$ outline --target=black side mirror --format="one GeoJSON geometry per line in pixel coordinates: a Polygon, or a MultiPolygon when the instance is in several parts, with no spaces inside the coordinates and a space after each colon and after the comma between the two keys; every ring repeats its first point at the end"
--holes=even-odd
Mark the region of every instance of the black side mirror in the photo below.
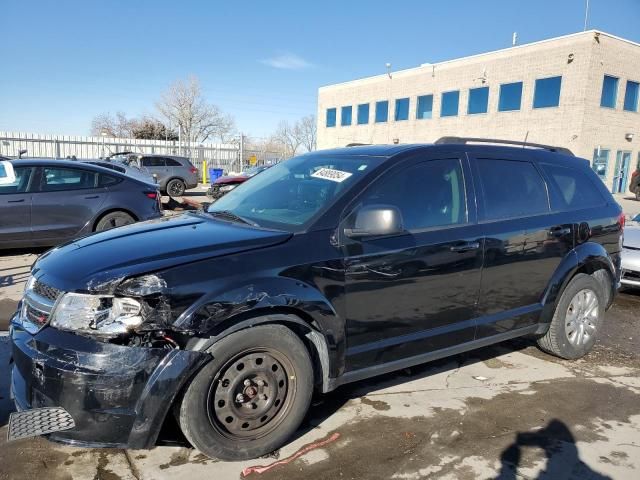
{"type": "Polygon", "coordinates": [[[390,205],[369,205],[361,208],[355,214],[354,228],[345,228],[344,232],[347,237],[352,238],[359,238],[400,234],[404,231],[402,216],[398,208],[390,205]]]}

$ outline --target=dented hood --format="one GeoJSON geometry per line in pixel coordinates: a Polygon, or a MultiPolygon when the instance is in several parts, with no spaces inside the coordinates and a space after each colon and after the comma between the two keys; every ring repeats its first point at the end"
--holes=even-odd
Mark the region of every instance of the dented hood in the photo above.
{"type": "Polygon", "coordinates": [[[255,228],[249,226],[215,219],[205,214],[186,213],[181,215],[139,223],[84,237],[48,251],[34,265],[33,273],[40,281],[64,291],[107,291],[121,279],[195,261],[273,245],[284,242],[291,237],[291,233],[255,228]]]}

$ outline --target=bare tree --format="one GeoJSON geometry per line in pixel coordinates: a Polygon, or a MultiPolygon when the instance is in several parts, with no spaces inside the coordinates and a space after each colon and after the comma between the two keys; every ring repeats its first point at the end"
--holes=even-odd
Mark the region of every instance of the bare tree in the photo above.
{"type": "Polygon", "coordinates": [[[172,125],[178,126],[184,134],[184,138],[190,142],[203,142],[212,137],[223,139],[227,138],[235,129],[235,123],[232,117],[224,115],[220,109],[215,105],[207,103],[202,93],[198,78],[193,76],[185,80],[177,80],[162,95],[156,106],[161,115],[172,125]]]}
{"type": "Polygon", "coordinates": [[[317,124],[315,115],[311,115],[301,118],[296,124],[296,128],[294,129],[298,134],[301,145],[308,151],[312,151],[316,149],[317,131],[317,124]]]}
{"type": "Polygon", "coordinates": [[[292,125],[285,121],[281,121],[273,135],[271,141],[276,144],[280,145],[285,157],[288,158],[294,156],[302,144],[300,137],[301,137],[297,125],[292,125]]]}
{"type": "Polygon", "coordinates": [[[106,135],[111,137],[128,138],[133,136],[133,129],[135,121],[128,119],[123,112],[117,112],[115,116],[110,113],[105,113],[97,115],[92,121],[91,134],[95,136],[106,135]]]}

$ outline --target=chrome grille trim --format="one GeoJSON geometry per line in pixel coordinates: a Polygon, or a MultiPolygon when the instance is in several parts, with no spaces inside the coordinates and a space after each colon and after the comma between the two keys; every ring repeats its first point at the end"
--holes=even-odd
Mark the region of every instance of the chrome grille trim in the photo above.
{"type": "Polygon", "coordinates": [[[21,313],[22,324],[25,330],[32,334],[36,333],[49,322],[51,314],[54,308],[56,301],[64,292],[37,281],[31,282],[30,283],[23,297],[23,305],[21,313]]]}
{"type": "Polygon", "coordinates": [[[31,290],[40,296],[48,299],[55,302],[62,292],[55,288],[47,285],[37,280],[36,279],[31,290]]]}

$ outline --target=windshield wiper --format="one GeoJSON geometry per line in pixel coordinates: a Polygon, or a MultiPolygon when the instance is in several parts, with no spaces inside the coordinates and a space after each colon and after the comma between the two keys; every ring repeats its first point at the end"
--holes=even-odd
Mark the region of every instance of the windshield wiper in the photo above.
{"type": "Polygon", "coordinates": [[[255,227],[259,227],[258,224],[240,216],[228,210],[221,210],[219,211],[213,211],[207,212],[212,216],[221,218],[250,225],[255,227]]]}

